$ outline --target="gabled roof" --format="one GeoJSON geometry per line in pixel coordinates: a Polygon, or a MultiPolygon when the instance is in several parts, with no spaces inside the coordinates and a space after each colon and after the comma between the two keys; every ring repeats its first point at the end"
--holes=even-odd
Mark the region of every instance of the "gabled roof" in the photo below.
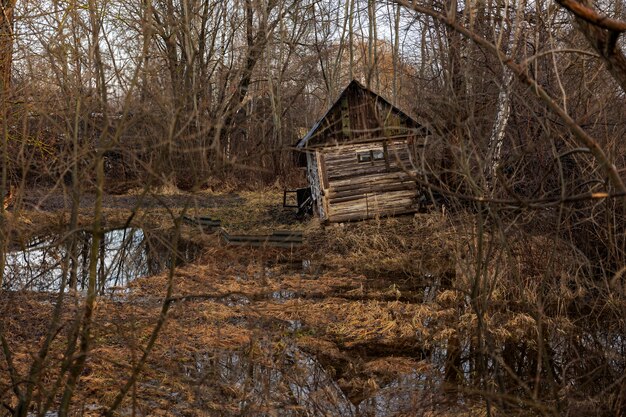
{"type": "Polygon", "coordinates": [[[341,93],[334,103],[312,127],[303,138],[298,141],[295,148],[302,149],[307,147],[309,141],[316,136],[317,131],[319,130],[323,123],[334,110],[340,105],[343,98],[352,90],[357,89],[362,91],[369,95],[376,100],[383,103],[391,108],[392,111],[418,128],[423,128],[423,126],[401,110],[394,106],[387,100],[364,86],[356,80],[352,80],[341,93]]]}

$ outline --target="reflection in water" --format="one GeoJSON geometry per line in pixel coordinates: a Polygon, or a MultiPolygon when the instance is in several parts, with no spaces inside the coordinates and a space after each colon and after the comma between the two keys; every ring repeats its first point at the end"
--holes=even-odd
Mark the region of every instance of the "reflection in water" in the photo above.
{"type": "Polygon", "coordinates": [[[221,390],[222,394],[230,393],[228,400],[234,403],[233,415],[269,415],[294,416],[354,416],[356,409],[334,381],[313,356],[307,354],[296,348],[290,348],[280,352],[271,352],[271,346],[264,346],[262,351],[247,352],[233,351],[221,351],[210,357],[203,355],[197,358],[194,366],[186,368],[186,373],[198,383],[198,401],[212,401],[211,389],[216,382],[221,386],[229,388],[221,390]]]}
{"type": "Polygon", "coordinates": [[[277,415],[290,417],[301,416],[327,416],[350,417],[361,416],[384,417],[411,414],[423,406],[426,385],[433,384],[426,375],[415,371],[401,375],[374,390],[356,405],[351,402],[330,373],[326,371],[314,356],[292,346],[282,349],[273,344],[261,344],[242,351],[218,351],[212,355],[207,353],[197,354],[194,361],[183,366],[185,375],[195,382],[197,406],[203,407],[217,400],[226,415],[249,416],[264,416],[277,415]]]}
{"type": "Polygon", "coordinates": [[[269,298],[279,303],[283,303],[287,301],[292,299],[297,298],[297,293],[293,291],[285,289],[280,289],[282,290],[275,291],[270,294],[269,298]]]}
{"type": "MultiPolygon", "coordinates": [[[[83,291],[87,289],[89,268],[89,253],[92,241],[92,233],[84,232],[75,233],[74,257],[68,257],[72,244],[69,238],[60,243],[53,237],[40,238],[30,242],[24,250],[6,253],[3,290],[59,291],[64,273],[68,275],[71,265],[75,267],[76,275],[76,290],[83,291]],[[66,258],[72,258],[68,266],[64,267],[66,258]]],[[[98,290],[100,294],[125,286],[135,278],[155,274],[167,267],[170,259],[171,249],[163,239],[137,228],[125,228],[106,232],[101,239],[97,266],[98,290]]],[[[181,260],[188,260],[195,254],[188,248],[182,248],[181,260]]],[[[66,281],[70,279],[66,275],[66,281]]]]}
{"type": "Polygon", "coordinates": [[[415,371],[401,376],[375,391],[373,395],[359,403],[358,410],[358,416],[383,417],[401,415],[412,415],[422,407],[424,389],[428,383],[428,377],[415,371]]]}

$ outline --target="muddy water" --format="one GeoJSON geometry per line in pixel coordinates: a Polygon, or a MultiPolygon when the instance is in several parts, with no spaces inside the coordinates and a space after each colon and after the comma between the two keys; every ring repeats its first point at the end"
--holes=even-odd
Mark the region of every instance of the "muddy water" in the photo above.
{"type": "MultiPolygon", "coordinates": [[[[61,239],[57,236],[45,236],[31,240],[23,250],[7,252],[4,273],[3,289],[14,291],[24,290],[57,292],[63,282],[69,282],[70,270],[75,267],[76,275],[76,289],[80,291],[86,290],[89,270],[89,253],[93,238],[89,232],[78,232],[73,235],[76,238],[74,256],[68,256],[72,246],[70,238],[61,239]]],[[[171,261],[170,239],[136,228],[125,228],[108,231],[104,234],[99,243],[99,250],[97,262],[97,277],[98,293],[103,294],[121,290],[130,282],[139,277],[155,274],[167,267],[171,261]]],[[[183,245],[179,250],[179,257],[182,262],[193,259],[197,254],[197,249],[190,245],[183,245]]]]}

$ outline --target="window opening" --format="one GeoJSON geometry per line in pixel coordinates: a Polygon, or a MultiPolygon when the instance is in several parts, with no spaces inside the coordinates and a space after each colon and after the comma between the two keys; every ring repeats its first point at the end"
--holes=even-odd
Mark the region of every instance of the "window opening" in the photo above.
{"type": "Polygon", "coordinates": [[[369,150],[365,152],[358,152],[357,154],[358,162],[361,163],[365,162],[369,162],[372,160],[372,156],[369,150]]]}
{"type": "Polygon", "coordinates": [[[357,158],[359,163],[371,162],[375,161],[384,160],[385,158],[385,154],[383,149],[375,149],[377,150],[372,150],[357,152],[357,158]]]}
{"type": "Polygon", "coordinates": [[[381,149],[377,149],[379,150],[372,150],[372,158],[374,161],[379,160],[384,160],[384,151],[381,149]]]}

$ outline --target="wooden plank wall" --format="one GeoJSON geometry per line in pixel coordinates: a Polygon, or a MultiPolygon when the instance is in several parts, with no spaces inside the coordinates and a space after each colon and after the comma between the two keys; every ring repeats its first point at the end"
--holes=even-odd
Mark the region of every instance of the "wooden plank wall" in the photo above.
{"type": "Polygon", "coordinates": [[[323,204],[326,208],[327,220],[334,222],[363,219],[416,211],[418,191],[415,182],[410,179],[409,173],[413,170],[406,139],[387,142],[384,146],[382,141],[365,144],[348,145],[324,149],[321,153],[318,169],[323,174],[324,169],[328,183],[323,185],[324,191],[322,196],[323,204]],[[385,159],[360,163],[356,155],[360,152],[366,152],[370,150],[382,150],[386,148],[385,159]]]}
{"type": "Polygon", "coordinates": [[[326,220],[326,216],[322,199],[322,185],[321,185],[318,167],[318,151],[314,152],[307,152],[307,175],[310,187],[311,187],[312,198],[318,211],[319,216],[322,221],[326,220]]]}

